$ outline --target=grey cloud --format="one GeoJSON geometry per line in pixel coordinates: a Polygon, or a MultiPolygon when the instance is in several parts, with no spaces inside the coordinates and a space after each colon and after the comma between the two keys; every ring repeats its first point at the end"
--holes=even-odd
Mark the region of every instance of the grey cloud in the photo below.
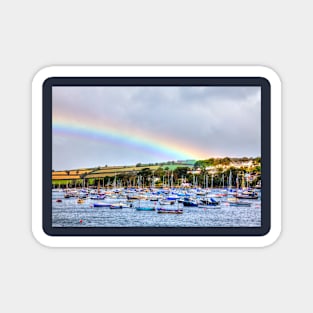
{"type": "MultiPolygon", "coordinates": [[[[81,88],[73,87],[62,87],[54,90],[53,95],[54,113],[64,114],[74,119],[78,111],[82,116],[87,116],[92,120],[105,122],[113,120],[115,124],[129,130],[130,134],[136,130],[148,134],[156,134],[161,137],[170,137],[178,143],[206,151],[226,156],[260,156],[260,116],[261,108],[259,87],[85,87],[81,88]]],[[[127,148],[123,147],[124,159],[120,156],[121,152],[111,147],[106,158],[127,162],[127,148]]],[[[138,162],[142,162],[143,156],[134,152],[128,154],[132,160],[138,158],[138,162]]],[[[70,149],[63,145],[63,150],[70,154],[70,149]]],[[[79,157],[91,158],[90,153],[79,157]]],[[[97,152],[105,147],[98,145],[97,152]]],[[[54,148],[59,152],[60,144],[54,148]]],[[[159,160],[150,160],[154,163],[159,160]]],[[[70,148],[75,151],[76,147],[70,148]]]]}

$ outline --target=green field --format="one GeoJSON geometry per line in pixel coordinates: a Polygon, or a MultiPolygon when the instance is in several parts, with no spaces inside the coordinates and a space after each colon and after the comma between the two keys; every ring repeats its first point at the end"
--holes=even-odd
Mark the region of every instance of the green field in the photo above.
{"type": "Polygon", "coordinates": [[[120,174],[124,174],[128,173],[130,174],[134,174],[148,168],[152,171],[155,171],[160,168],[164,170],[168,170],[172,171],[179,167],[193,167],[189,164],[184,164],[179,163],[175,164],[153,165],[130,166],[114,166],[98,167],[94,169],[77,169],[57,171],[52,171],[52,180],[54,184],[64,183],[68,182],[69,183],[75,179],[79,180],[84,179],[90,179],[95,178],[97,179],[105,177],[113,177],[120,174]]]}

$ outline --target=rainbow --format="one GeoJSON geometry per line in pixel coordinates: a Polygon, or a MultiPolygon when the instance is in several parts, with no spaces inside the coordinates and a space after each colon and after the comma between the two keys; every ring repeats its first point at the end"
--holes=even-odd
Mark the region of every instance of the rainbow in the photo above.
{"type": "Polygon", "coordinates": [[[118,146],[125,145],[149,154],[171,160],[199,159],[204,158],[204,151],[190,147],[189,143],[183,146],[168,138],[159,137],[154,134],[140,133],[135,130],[131,134],[126,130],[107,123],[107,121],[100,123],[96,121],[80,121],[73,119],[64,119],[58,118],[53,121],[52,127],[53,129],[53,135],[68,136],[74,136],[75,138],[95,140],[102,142],[104,142],[118,146]]]}

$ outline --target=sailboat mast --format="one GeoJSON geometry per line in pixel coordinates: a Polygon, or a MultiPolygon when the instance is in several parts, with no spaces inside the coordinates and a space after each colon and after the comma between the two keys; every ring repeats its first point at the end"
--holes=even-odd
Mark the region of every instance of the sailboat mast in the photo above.
{"type": "Polygon", "coordinates": [[[242,177],[242,189],[246,188],[245,187],[245,176],[243,172],[242,177]]]}

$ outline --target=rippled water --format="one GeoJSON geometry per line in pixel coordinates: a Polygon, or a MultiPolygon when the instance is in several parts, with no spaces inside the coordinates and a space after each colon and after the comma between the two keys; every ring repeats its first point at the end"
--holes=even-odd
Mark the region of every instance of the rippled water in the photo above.
{"type": "MultiPolygon", "coordinates": [[[[101,201],[88,199],[82,204],[77,204],[77,198],[64,199],[64,193],[53,192],[52,201],[52,227],[139,227],[182,227],[261,227],[261,208],[259,200],[244,200],[252,203],[251,207],[235,207],[231,206],[226,202],[222,202],[221,208],[211,209],[205,209],[197,207],[183,207],[181,203],[179,208],[183,208],[183,214],[160,214],[155,211],[138,211],[134,208],[112,209],[108,207],[93,207],[94,202],[103,202],[108,200],[101,201]],[[62,202],[56,202],[56,199],[62,199],[62,202]]],[[[154,204],[149,201],[141,201],[141,205],[148,204],[154,204]]],[[[121,200],[109,200],[112,202],[121,200]]]]}

